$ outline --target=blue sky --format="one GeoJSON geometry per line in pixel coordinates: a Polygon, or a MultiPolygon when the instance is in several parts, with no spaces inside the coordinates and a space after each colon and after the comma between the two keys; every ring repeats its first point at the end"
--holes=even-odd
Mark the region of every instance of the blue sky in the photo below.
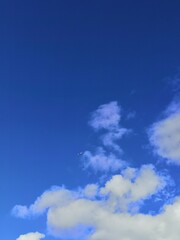
{"type": "Polygon", "coordinates": [[[179,1],[154,0],[150,1],[42,1],[16,1],[9,0],[0,2],[0,28],[1,32],[0,45],[0,118],[1,202],[0,209],[1,235],[4,240],[38,240],[46,234],[44,239],[51,240],[57,238],[65,240],[80,239],[104,240],[108,239],[115,240],[119,236],[135,240],[154,232],[154,237],[163,237],[168,240],[176,240],[179,234],[178,223],[166,219],[175,219],[173,212],[178,212],[180,147],[179,78],[180,56],[179,1]],[[149,227],[145,233],[134,229],[127,230],[127,226],[122,226],[122,221],[131,226],[132,215],[138,218],[141,212],[143,221],[149,227]],[[155,226],[166,226],[171,225],[174,235],[170,235],[161,227],[157,230],[155,226]],[[49,202],[52,195],[51,204],[44,207],[41,200],[49,202]],[[106,220],[112,218],[113,226],[107,225],[106,220]],[[114,233],[111,237],[106,233],[105,228],[114,233]],[[90,212],[97,212],[98,221],[90,212]],[[151,218],[152,213],[157,216],[154,222],[151,218]],[[124,229],[119,233],[115,227],[124,229]],[[125,235],[132,231],[133,236],[125,235]],[[83,210],[77,212],[79,205],[83,210]],[[70,212],[76,217],[76,222],[70,212]],[[38,196],[40,202],[36,202],[38,196]]]}

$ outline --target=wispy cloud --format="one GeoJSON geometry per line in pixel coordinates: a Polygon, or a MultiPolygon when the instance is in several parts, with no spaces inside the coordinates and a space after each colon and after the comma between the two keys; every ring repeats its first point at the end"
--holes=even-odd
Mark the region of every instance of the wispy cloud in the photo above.
{"type": "Polygon", "coordinates": [[[174,92],[179,92],[180,90],[180,68],[179,68],[173,79],[172,81],[171,79],[171,84],[172,82],[174,92]]]}
{"type": "Polygon", "coordinates": [[[38,232],[29,232],[31,233],[24,234],[19,236],[16,240],[39,240],[44,238],[45,236],[45,235],[38,232]]]}
{"type": "Polygon", "coordinates": [[[98,109],[92,113],[91,119],[89,122],[90,125],[96,130],[104,129],[108,130],[112,131],[111,130],[119,128],[119,124],[121,117],[120,113],[121,111],[121,110],[116,101],[114,101],[107,104],[104,104],[98,107],[98,109]]]}
{"type": "Polygon", "coordinates": [[[97,148],[94,153],[89,151],[85,151],[82,157],[84,164],[85,168],[91,167],[94,171],[106,171],[104,172],[112,171],[116,171],[120,169],[126,165],[124,161],[121,158],[122,150],[118,142],[124,135],[131,131],[120,126],[121,114],[121,109],[117,102],[115,101],[100,106],[92,113],[91,118],[89,122],[90,126],[96,131],[100,131],[100,138],[102,146],[97,148]]]}
{"type": "Polygon", "coordinates": [[[126,133],[129,133],[129,130],[120,126],[121,114],[121,108],[116,101],[115,101],[99,106],[97,110],[96,110],[92,113],[91,118],[89,122],[90,125],[95,131],[104,130],[104,133],[100,132],[102,133],[101,138],[102,142],[105,147],[109,147],[117,151],[122,151],[118,143],[117,145],[117,140],[121,139],[126,133]]]}
{"type": "Polygon", "coordinates": [[[110,171],[112,172],[122,168],[125,164],[125,162],[112,153],[108,153],[102,148],[97,148],[95,153],[94,154],[89,151],[85,151],[82,158],[84,165],[85,168],[91,168],[95,171],[97,172],[98,171],[106,172],[110,171]]]}
{"type": "Polygon", "coordinates": [[[134,119],[136,116],[136,112],[134,111],[132,111],[128,113],[126,118],[129,119],[127,120],[134,119]]]}
{"type": "Polygon", "coordinates": [[[122,150],[119,145],[116,141],[122,138],[123,135],[129,132],[126,128],[118,128],[118,129],[111,131],[107,132],[107,133],[102,135],[101,138],[102,142],[105,147],[109,147],[113,150],[120,152],[122,152],[122,150]]]}

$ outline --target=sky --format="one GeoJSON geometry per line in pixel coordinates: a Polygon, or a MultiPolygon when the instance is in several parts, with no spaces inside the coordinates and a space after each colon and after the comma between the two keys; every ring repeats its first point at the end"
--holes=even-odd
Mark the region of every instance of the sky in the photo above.
{"type": "Polygon", "coordinates": [[[0,235],[3,240],[51,240],[55,239],[66,240],[163,240],[179,240],[180,230],[180,181],[179,176],[180,164],[180,27],[179,1],[156,0],[146,1],[139,0],[110,1],[102,0],[90,1],[40,0],[23,1],[1,0],[0,5],[0,153],[0,189],[1,193],[0,210],[0,235]]]}

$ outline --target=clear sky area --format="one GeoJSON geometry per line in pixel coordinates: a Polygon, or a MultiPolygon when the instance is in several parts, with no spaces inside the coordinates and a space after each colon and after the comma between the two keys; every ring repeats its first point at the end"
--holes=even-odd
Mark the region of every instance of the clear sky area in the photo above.
{"type": "Polygon", "coordinates": [[[179,240],[180,232],[180,85],[180,1],[156,0],[145,1],[141,0],[111,0],[82,1],[76,0],[36,0],[26,1],[1,0],[0,5],[0,185],[0,235],[2,240],[129,240],[179,240]]]}

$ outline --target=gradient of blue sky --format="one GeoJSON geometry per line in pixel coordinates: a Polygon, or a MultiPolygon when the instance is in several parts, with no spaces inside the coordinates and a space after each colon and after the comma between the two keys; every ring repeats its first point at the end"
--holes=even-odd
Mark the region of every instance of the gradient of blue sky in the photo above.
{"type": "MultiPolygon", "coordinates": [[[[97,136],[87,124],[90,118],[90,113],[96,109],[102,104],[117,100],[122,108],[122,126],[133,130],[131,137],[124,138],[121,144],[125,154],[124,158],[134,167],[139,167],[143,164],[154,163],[159,170],[167,169],[178,187],[179,183],[179,166],[167,165],[165,161],[158,162],[158,157],[154,155],[149,143],[146,130],[161,117],[163,112],[172,101],[176,94],[171,83],[177,73],[180,62],[180,16],[179,12],[180,6],[179,1],[164,1],[160,0],[142,1],[68,1],[60,0],[46,1],[20,1],[5,0],[0,2],[0,27],[1,31],[0,48],[0,122],[1,195],[0,216],[1,227],[0,234],[4,240],[16,239],[20,234],[33,231],[45,232],[46,227],[45,218],[41,217],[32,221],[18,219],[11,216],[11,209],[17,204],[29,205],[44,191],[54,185],[64,185],[71,189],[93,182],[97,182],[100,175],[94,174],[90,171],[83,171],[78,153],[93,149],[99,142],[97,136]],[[132,118],[128,117],[131,112],[137,113],[132,118]]],[[[144,212],[157,207],[150,202],[144,209],[144,212]]],[[[176,195],[180,190],[175,186],[176,195]]],[[[53,239],[49,236],[45,239],[53,239]]]]}

